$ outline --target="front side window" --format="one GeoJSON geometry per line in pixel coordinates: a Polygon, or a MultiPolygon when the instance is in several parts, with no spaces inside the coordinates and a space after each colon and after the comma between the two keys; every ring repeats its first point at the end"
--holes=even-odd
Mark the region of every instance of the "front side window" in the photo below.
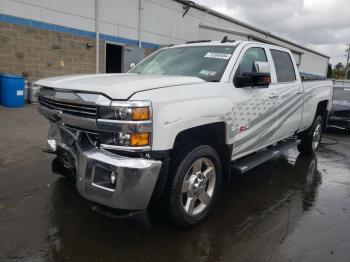
{"type": "Polygon", "coordinates": [[[178,47],[165,49],[155,52],[131,70],[130,69],[129,73],[160,75],[169,75],[192,76],[198,77],[206,81],[210,81],[215,82],[220,80],[230,59],[235,48],[234,46],[190,46],[186,47],[178,47]]]}
{"type": "Polygon", "coordinates": [[[243,72],[244,73],[251,72],[255,72],[254,66],[254,62],[267,62],[267,58],[265,52],[266,51],[262,48],[256,47],[252,47],[247,50],[243,56],[240,62],[236,72],[235,76],[241,76],[243,72]]]}
{"type": "Polygon", "coordinates": [[[289,54],[289,53],[283,51],[275,50],[271,50],[271,53],[275,67],[277,78],[277,82],[288,82],[295,81],[296,77],[292,60],[289,54]]]}

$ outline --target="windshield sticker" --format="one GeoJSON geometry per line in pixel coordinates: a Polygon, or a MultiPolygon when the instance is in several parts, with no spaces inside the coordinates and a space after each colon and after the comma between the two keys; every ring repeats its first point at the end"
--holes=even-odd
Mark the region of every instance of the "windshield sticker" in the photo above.
{"type": "Polygon", "coordinates": [[[212,58],[221,59],[228,60],[231,56],[231,54],[223,53],[217,53],[209,52],[203,57],[212,58]]]}
{"type": "Polygon", "coordinates": [[[200,75],[209,76],[215,76],[216,75],[216,71],[210,71],[202,69],[199,73],[200,75]]]}
{"type": "Polygon", "coordinates": [[[209,75],[210,71],[204,70],[204,69],[200,71],[199,74],[207,76],[209,75]]]}

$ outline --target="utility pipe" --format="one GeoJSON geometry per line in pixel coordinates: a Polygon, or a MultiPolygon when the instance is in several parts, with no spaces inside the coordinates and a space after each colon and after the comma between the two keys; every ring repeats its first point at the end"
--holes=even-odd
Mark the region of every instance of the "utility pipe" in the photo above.
{"type": "Polygon", "coordinates": [[[141,41],[141,0],[139,0],[138,7],[138,45],[141,49],[142,44],[141,41]]]}
{"type": "Polygon", "coordinates": [[[95,46],[96,44],[96,74],[100,73],[99,72],[99,38],[100,31],[99,28],[99,0],[95,0],[95,25],[96,41],[95,46]]]}

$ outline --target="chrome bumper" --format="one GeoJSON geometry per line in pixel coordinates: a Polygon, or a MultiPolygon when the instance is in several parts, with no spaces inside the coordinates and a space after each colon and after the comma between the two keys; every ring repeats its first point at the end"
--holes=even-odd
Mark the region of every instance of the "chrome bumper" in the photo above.
{"type": "Polygon", "coordinates": [[[81,142],[81,133],[73,134],[65,127],[52,122],[49,133],[49,139],[54,139],[56,144],[57,150],[62,151],[71,155],[74,161],[76,177],[76,187],[79,193],[85,198],[91,201],[111,208],[133,210],[143,210],[147,208],[149,202],[156,184],[162,163],[161,161],[152,160],[140,158],[133,158],[117,155],[105,150],[86,145],[81,142]],[[115,178],[115,183],[111,185],[109,178],[113,171],[115,178]]]}

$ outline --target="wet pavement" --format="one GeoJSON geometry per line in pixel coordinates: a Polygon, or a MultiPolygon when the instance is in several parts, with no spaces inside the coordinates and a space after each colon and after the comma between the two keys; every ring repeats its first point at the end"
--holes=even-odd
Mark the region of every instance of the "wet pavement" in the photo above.
{"type": "Polygon", "coordinates": [[[50,162],[54,157],[41,152],[47,130],[47,123],[36,113],[35,106],[28,106],[19,110],[0,108],[0,257],[0,261],[350,261],[350,136],[334,131],[327,133],[317,156],[312,158],[299,156],[296,150],[291,150],[286,155],[268,162],[240,177],[235,177],[229,184],[225,185],[216,207],[206,221],[191,229],[179,230],[168,224],[151,212],[145,212],[129,219],[114,219],[102,216],[92,211],[90,205],[78,195],[71,183],[65,179],[51,174],[50,162]]]}

